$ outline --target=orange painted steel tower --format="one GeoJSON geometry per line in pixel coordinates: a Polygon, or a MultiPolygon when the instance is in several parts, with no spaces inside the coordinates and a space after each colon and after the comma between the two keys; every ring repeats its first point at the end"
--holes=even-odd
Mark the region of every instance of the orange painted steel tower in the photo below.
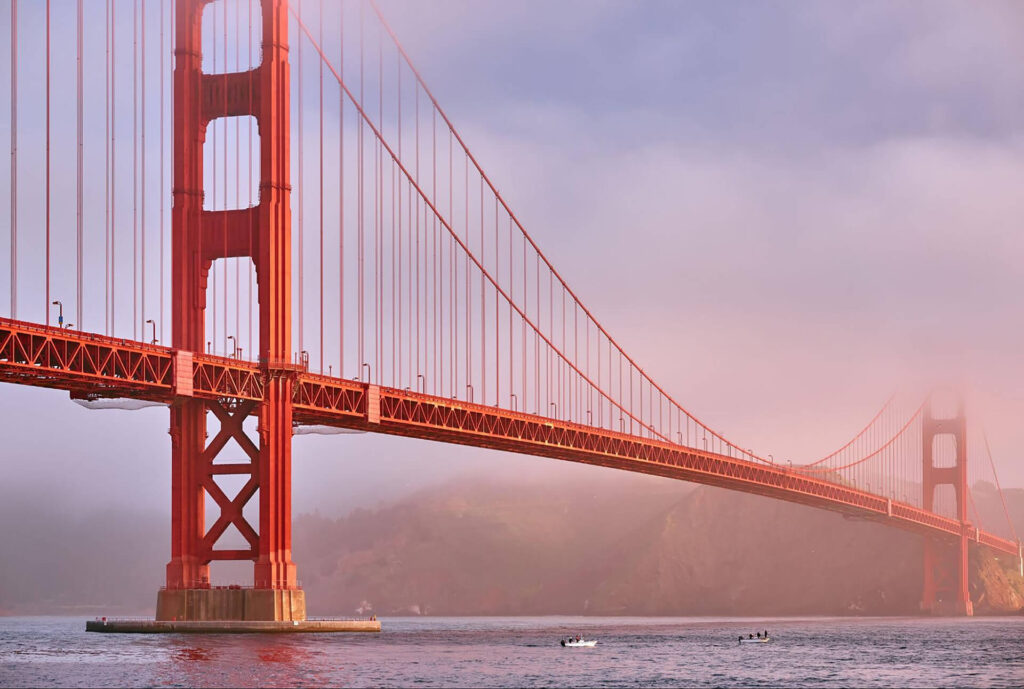
{"type": "Polygon", "coordinates": [[[288,21],[286,0],[261,0],[262,58],[259,65],[245,72],[210,75],[202,73],[201,34],[203,8],[211,0],[179,0],[177,4],[173,106],[174,176],[172,228],[172,317],[176,378],[190,377],[192,353],[203,353],[207,281],[212,261],[230,257],[249,257],[254,261],[258,283],[260,348],[259,361],[263,392],[260,402],[232,400],[206,401],[190,397],[190,380],[179,380],[171,412],[172,464],[172,557],[166,569],[166,587],[158,595],[157,620],[305,620],[305,602],[291,554],[291,471],[292,393],[299,367],[291,365],[291,245],[288,21]],[[260,140],[259,203],[252,208],[208,212],[203,209],[203,148],[208,125],[217,118],[251,116],[257,120],[260,140]],[[253,560],[254,590],[212,589],[208,570],[212,560],[253,560]],[[214,550],[217,539],[233,524],[249,544],[247,549],[214,550]],[[229,499],[213,479],[224,474],[249,476],[236,498],[229,499]],[[232,437],[249,457],[247,463],[214,463],[218,455],[232,437]],[[205,530],[204,491],[218,504],[219,515],[209,530],[205,530]],[[258,492],[259,531],[244,518],[243,507],[258,492]],[[258,441],[248,438],[241,422],[252,413],[258,416],[258,441]],[[219,422],[219,430],[207,444],[206,412],[211,411],[219,422]]]}
{"type": "Polygon", "coordinates": [[[967,506],[967,474],[966,419],[962,400],[958,400],[956,416],[938,419],[934,412],[934,397],[927,402],[922,425],[922,466],[923,508],[933,513],[936,487],[949,484],[955,489],[956,519],[960,525],[960,533],[953,545],[929,536],[924,537],[923,587],[921,605],[922,611],[939,614],[972,615],[973,609],[968,586],[968,539],[973,529],[968,521],[967,506]],[[935,440],[947,436],[955,447],[954,462],[951,466],[936,466],[935,440]]]}

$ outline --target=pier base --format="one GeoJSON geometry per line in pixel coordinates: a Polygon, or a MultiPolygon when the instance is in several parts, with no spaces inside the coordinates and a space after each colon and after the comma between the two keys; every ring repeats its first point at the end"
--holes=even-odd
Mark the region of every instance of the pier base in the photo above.
{"type": "Polygon", "coordinates": [[[206,588],[202,589],[160,589],[157,600],[156,621],[195,621],[199,622],[220,621],[240,621],[283,622],[304,621],[306,617],[306,607],[304,591],[300,589],[285,589],[206,588]]]}
{"type": "Polygon", "coordinates": [[[969,599],[965,601],[936,601],[927,607],[922,604],[921,609],[924,614],[940,617],[956,617],[973,616],[973,603],[969,599]]]}
{"type": "Polygon", "coordinates": [[[86,632],[151,634],[168,633],[317,633],[340,632],[381,632],[381,622],[375,619],[357,620],[327,620],[279,622],[273,621],[176,621],[142,620],[99,619],[86,621],[86,632]]]}

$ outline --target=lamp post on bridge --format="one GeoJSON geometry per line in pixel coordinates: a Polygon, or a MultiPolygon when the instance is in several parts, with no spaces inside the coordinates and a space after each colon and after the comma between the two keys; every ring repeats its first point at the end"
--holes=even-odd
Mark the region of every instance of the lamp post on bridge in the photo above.
{"type": "Polygon", "coordinates": [[[57,305],[59,310],[58,319],[58,327],[63,327],[63,306],[61,300],[53,300],[52,305],[57,305]]]}
{"type": "Polygon", "coordinates": [[[154,319],[148,319],[144,322],[152,326],[152,335],[151,344],[157,344],[158,341],[156,337],[156,325],[154,319]]]}

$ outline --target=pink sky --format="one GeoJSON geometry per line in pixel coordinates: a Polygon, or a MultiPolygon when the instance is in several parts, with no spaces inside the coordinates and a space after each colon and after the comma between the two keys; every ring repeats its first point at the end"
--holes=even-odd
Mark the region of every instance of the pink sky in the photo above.
{"type": "MultiPolygon", "coordinates": [[[[1022,297],[1024,293],[1024,130],[1024,61],[1017,43],[1024,17],[1014,3],[969,7],[965,4],[865,3],[854,6],[757,7],[746,13],[708,3],[585,3],[413,2],[392,0],[381,7],[474,152],[532,235],[592,311],[658,382],[709,425],[757,452],[807,462],[839,446],[868,420],[892,392],[951,382],[970,390],[971,417],[983,419],[1004,485],[1024,486],[1024,385],[1022,297]]],[[[0,394],[0,429],[9,440],[0,459],[8,483],[89,503],[99,496],[163,509],[170,499],[166,410],[90,412],[71,404],[63,393],[5,386],[0,394]]],[[[296,512],[315,508],[336,513],[467,472],[549,476],[554,480],[597,469],[393,438],[349,435],[295,439],[296,512]]]]}

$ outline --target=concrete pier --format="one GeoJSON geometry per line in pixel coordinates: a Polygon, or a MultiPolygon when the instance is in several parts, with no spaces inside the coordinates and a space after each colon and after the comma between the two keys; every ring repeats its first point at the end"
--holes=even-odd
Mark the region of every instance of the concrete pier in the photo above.
{"type": "Polygon", "coordinates": [[[259,621],[170,621],[139,619],[101,619],[86,621],[86,631],[106,633],[155,634],[177,633],[227,634],[252,633],[327,633],[350,632],[381,632],[381,622],[375,619],[347,620],[259,621]]]}
{"type": "Polygon", "coordinates": [[[86,631],[109,633],[303,633],[346,632],[381,632],[381,623],[375,617],[358,619],[329,619],[307,620],[304,590],[298,589],[258,589],[228,586],[188,589],[161,589],[158,594],[155,619],[135,618],[99,618],[86,622],[86,631]]]}
{"type": "Polygon", "coordinates": [[[237,587],[211,587],[192,589],[161,589],[158,593],[156,612],[156,621],[252,621],[283,622],[304,621],[306,617],[305,592],[301,589],[257,589],[237,587]]]}

